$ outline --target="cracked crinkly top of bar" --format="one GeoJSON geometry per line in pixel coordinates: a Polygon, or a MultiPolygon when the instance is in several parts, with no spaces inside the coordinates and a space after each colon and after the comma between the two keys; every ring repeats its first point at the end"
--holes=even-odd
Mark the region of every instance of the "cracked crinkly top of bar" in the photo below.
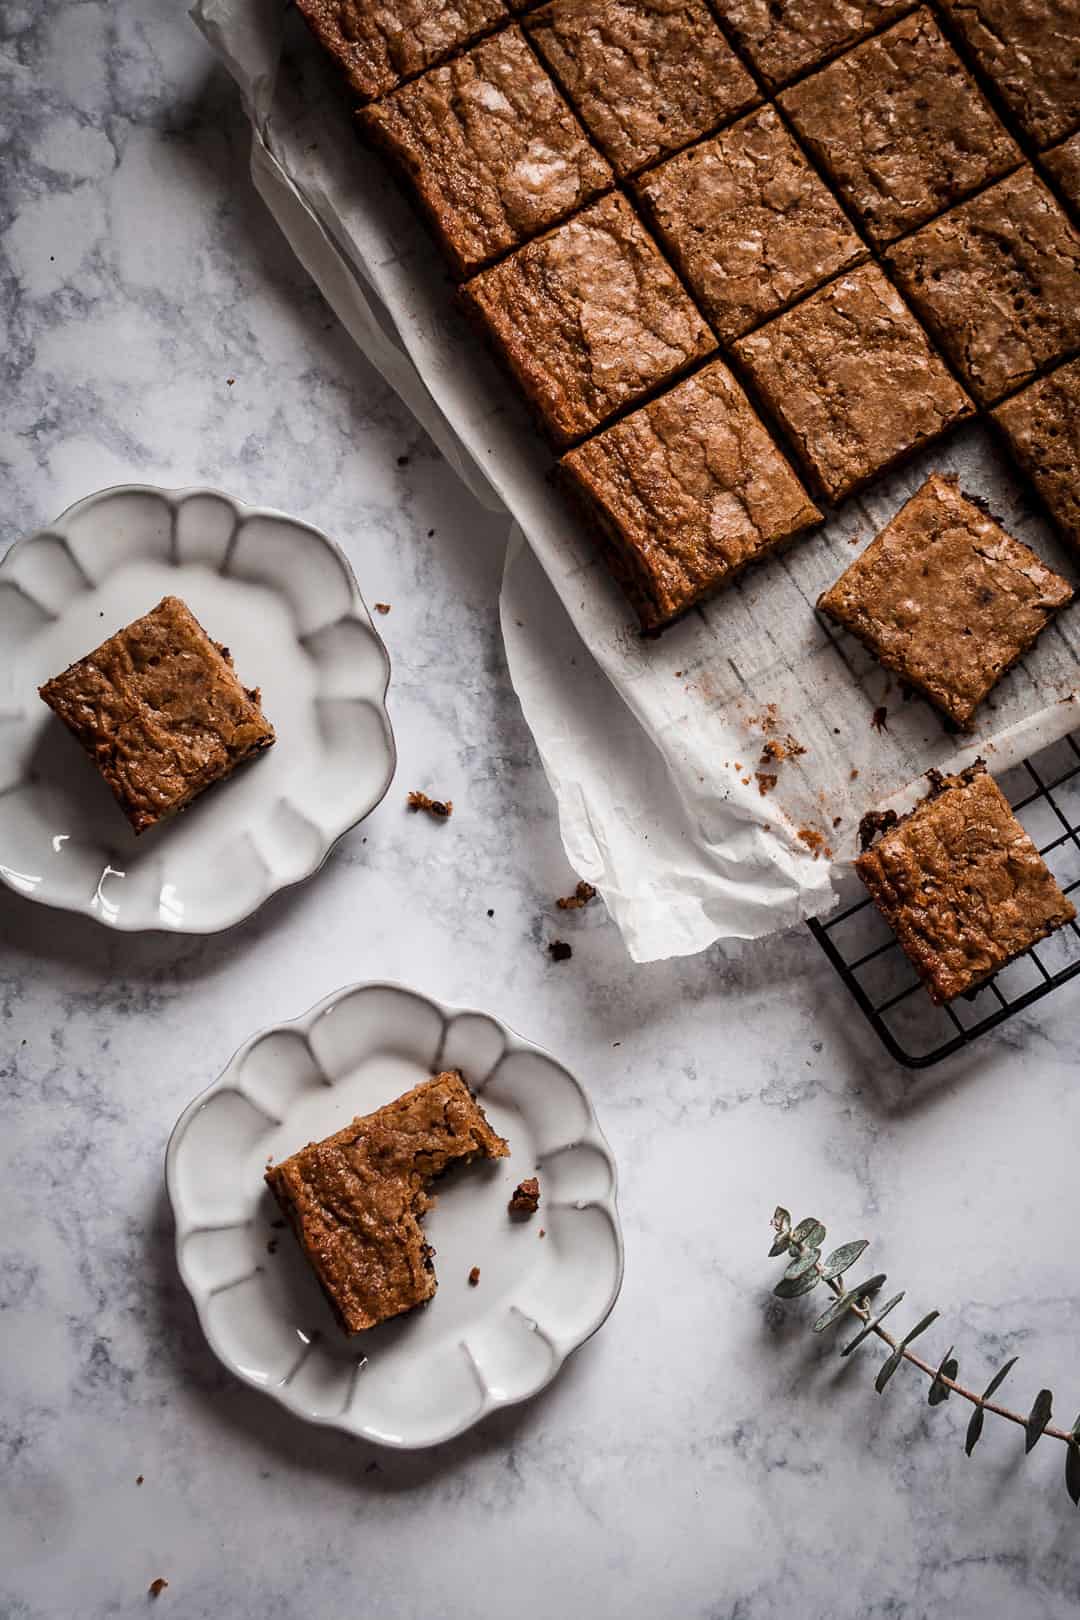
{"type": "Polygon", "coordinates": [[[896,246],[888,256],[903,289],[976,398],[990,405],[1031,379],[1036,372],[1080,346],[1080,237],[1045,186],[1027,166],[942,216],[896,246]]]}
{"type": "Polygon", "coordinates": [[[1018,164],[1021,154],[927,11],[919,11],[782,93],[779,100],[806,144],[876,242],[889,242],[1018,164]]]}
{"type": "Polygon", "coordinates": [[[612,550],[614,565],[647,630],[664,624],[779,544],[819,520],[821,515],[772,441],[727,367],[719,359],[564,457],[561,464],[574,492],[598,523],[612,550]]]}
{"type": "Polygon", "coordinates": [[[977,708],[1004,673],[1031,646],[1056,612],[1073,598],[1073,587],[959,489],[957,479],[934,473],[819,601],[818,606],[864,642],[885,665],[918,689],[961,728],[970,728],[977,708]]]}
{"type": "Polygon", "coordinates": [[[937,1004],[942,1004],[979,985],[1005,963],[1075,916],[1075,908],[1061,891],[1027,833],[1013,815],[1007,800],[980,764],[959,776],[943,777],[924,801],[856,861],[857,871],[937,1004]]]}
{"type": "Polygon", "coordinates": [[[705,134],[760,100],[753,80],[732,51],[703,0],[557,0],[526,17],[525,26],[574,103],[587,128],[610,159],[621,177],[705,134]]]}
{"type": "Polygon", "coordinates": [[[459,1072],[446,1070],[378,1110],[357,1119],[332,1136],[308,1146],[266,1172],[266,1178],[346,1332],[363,1331],[432,1297],[437,1282],[419,1218],[435,1203],[427,1185],[456,1162],[509,1156],[508,1144],[494,1132],[459,1072]]]}
{"type": "Polygon", "coordinates": [[[908,8],[910,0],[715,0],[715,9],[766,81],[775,87],[868,35],[908,8]]]}
{"type": "Polygon", "coordinates": [[[715,350],[715,340],[690,298],[625,199],[617,195],[602,200],[463,285],[463,295],[518,382],[554,443],[564,447],[689,363],[715,350]]]}
{"type": "Polygon", "coordinates": [[[640,176],[634,184],[662,241],[674,259],[699,304],[722,338],[733,339],[866,255],[861,242],[831,193],[795,144],[774,109],[766,107],[640,176]]]}
{"type": "Polygon", "coordinates": [[[408,176],[457,275],[471,275],[486,262],[536,235],[613,184],[610,167],[590,143],[577,119],[517,28],[512,27],[365,109],[359,114],[363,131],[382,146],[408,176]]]}
{"type": "Polygon", "coordinates": [[[1059,139],[1080,122],[1080,10],[1076,0],[941,0],[945,10],[963,34],[981,66],[1024,129],[1040,147],[1059,139]]]}
{"type": "Polygon", "coordinates": [[[496,27],[509,16],[501,0],[296,0],[297,7],[324,49],[339,64],[351,88],[362,101],[377,97],[496,27]]]}
{"type": "Polygon", "coordinates": [[[734,350],[747,367],[765,403],[786,428],[801,460],[818,489],[836,502],[972,413],[971,401],[930,346],[920,326],[881,270],[866,264],[834,280],[801,303],[737,342],[734,350]]]}

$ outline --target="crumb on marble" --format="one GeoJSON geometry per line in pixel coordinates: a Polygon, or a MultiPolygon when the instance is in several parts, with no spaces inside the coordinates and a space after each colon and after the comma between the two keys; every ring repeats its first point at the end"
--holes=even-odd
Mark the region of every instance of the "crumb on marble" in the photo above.
{"type": "Polygon", "coordinates": [[[391,606],[389,603],[379,602],[374,603],[375,611],[382,615],[390,614],[391,606]]]}
{"type": "Polygon", "coordinates": [[[566,911],[580,909],[589,903],[595,896],[597,891],[594,886],[584,880],[580,880],[577,884],[574,893],[570,896],[559,897],[556,902],[558,909],[566,911]]]}
{"type": "Polygon", "coordinates": [[[511,1215],[529,1218],[537,1211],[540,1201],[540,1190],[538,1177],[531,1177],[522,1180],[517,1186],[508,1203],[508,1210],[511,1215]]]}
{"type": "Polygon", "coordinates": [[[148,1593],[152,1598],[156,1598],[168,1587],[169,1583],[167,1580],[159,1576],[152,1581],[148,1589],[148,1593]]]}
{"type": "Polygon", "coordinates": [[[480,1271],[479,1267],[474,1265],[470,1270],[468,1274],[468,1282],[469,1286],[474,1287],[478,1285],[480,1277],[480,1271]]]}
{"type": "Polygon", "coordinates": [[[871,724],[876,731],[880,733],[888,731],[887,718],[888,711],[886,706],[882,705],[875,708],[871,718],[871,724]]]}
{"type": "Polygon", "coordinates": [[[140,1473],[136,1478],[135,1482],[137,1486],[141,1486],[144,1482],[144,1476],[140,1473]]]}
{"type": "Polygon", "coordinates": [[[555,963],[570,959],[573,953],[570,944],[561,940],[553,940],[548,945],[548,951],[551,958],[555,963]]]}
{"type": "Polygon", "coordinates": [[[407,796],[407,804],[409,809],[415,812],[423,810],[436,820],[447,820],[453,814],[453,805],[451,800],[444,801],[431,798],[425,793],[413,789],[407,796]]]}
{"type": "Polygon", "coordinates": [[[778,785],[778,774],[759,771],[755,773],[760,796],[764,797],[778,785]]]}

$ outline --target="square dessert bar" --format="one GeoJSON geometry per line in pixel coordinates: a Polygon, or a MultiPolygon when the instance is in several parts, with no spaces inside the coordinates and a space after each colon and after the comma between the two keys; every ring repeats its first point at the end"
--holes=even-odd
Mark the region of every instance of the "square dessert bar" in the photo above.
{"type": "Polygon", "coordinates": [[[956,479],[934,473],[819,601],[817,607],[864,642],[881,662],[924,695],[962,729],[970,730],[977,708],[1004,673],[1024,655],[1056,612],[1072,600],[1074,588],[960,490],[956,479]]]}
{"type": "Polygon", "coordinates": [[[236,675],[227,649],[213,642],[182,600],[169,595],[149,613],[135,621],[40,688],[40,696],[72,732],[107,783],[137,834],[186,807],[198,794],[275,741],[274,728],[261,712],[259,690],[245,688],[236,675]]]}
{"type": "Polygon", "coordinates": [[[1080,236],[1045,186],[1027,166],[943,215],[897,245],[888,256],[901,287],[977,400],[988,406],[1019,387],[1041,369],[1080,346],[1080,236]]]}
{"type": "Polygon", "coordinates": [[[596,532],[645,629],[655,629],[667,623],[747,566],[822,517],[769,437],[726,365],[716,361],[562,458],[560,465],[568,486],[596,532]]]}
{"type": "Polygon", "coordinates": [[[993,415],[1019,465],[1027,473],[1055,523],[1067,541],[1080,548],[1080,359],[1073,361],[1036,382],[997,408],[993,415]]]}
{"type": "Polygon", "coordinates": [[[357,97],[364,101],[376,98],[507,21],[509,15],[501,0],[295,0],[298,9],[326,52],[336,61],[357,97]]]}
{"type": "Polygon", "coordinates": [[[1044,154],[1042,162],[1045,169],[1056,183],[1066,202],[1076,213],[1080,213],[1080,130],[1068,139],[1044,154]]]}
{"type": "Polygon", "coordinates": [[[724,341],[737,337],[842,270],[866,257],[866,252],[839,205],[799,149],[773,108],[764,108],[640,176],[633,186],[660,238],[713,327],[724,341]]]}
{"type": "Polygon", "coordinates": [[[1039,146],[1049,145],[1080,123],[1080,18],[1075,0],[940,0],[946,15],[960,31],[974,57],[1028,136],[1039,146]]]}
{"type": "Polygon", "coordinates": [[[857,859],[856,870],[938,1006],[980,986],[1006,963],[1076,916],[1075,907],[1062,893],[1031,840],[1012,813],[1007,801],[980,761],[960,775],[943,777],[931,772],[931,793],[857,859]]]}
{"type": "Polygon", "coordinates": [[[912,8],[913,0],[715,0],[715,8],[734,38],[770,87],[775,88],[802,72],[821,63],[912,8]]]}
{"type": "Polygon", "coordinates": [[[431,1078],[373,1113],[357,1118],[332,1136],[308,1146],[265,1172],[265,1179],[293,1230],[344,1332],[354,1335],[431,1299],[438,1285],[419,1218],[435,1204],[428,1185],[454,1163],[509,1156],[509,1145],[494,1132],[459,1072],[448,1071],[431,1078]]]}
{"type": "Polygon", "coordinates": [[[623,196],[608,196],[463,285],[462,299],[524,392],[549,437],[561,449],[603,423],[613,413],[716,347],[715,340],[679,281],[623,196]]]}
{"type": "Polygon", "coordinates": [[[929,345],[920,326],[881,271],[875,265],[864,265],[842,276],[734,345],[767,407],[782,422],[817,490],[837,502],[973,412],[970,400],[929,345]]]}
{"type": "Polygon", "coordinates": [[[621,177],[707,133],[760,100],[754,82],[724,38],[704,0],[555,0],[524,19],[528,33],[561,83],[587,127],[621,177]]]}
{"type": "Polygon", "coordinates": [[[614,183],[609,166],[590,143],[578,121],[516,27],[508,28],[443,66],[434,69],[359,112],[361,131],[381,148],[408,180],[455,273],[462,278],[568,215],[614,183]]]}
{"type": "Polygon", "coordinates": [[[876,243],[889,242],[1018,164],[1021,154],[926,10],[920,10],[784,92],[778,99],[809,148],[876,243]]]}

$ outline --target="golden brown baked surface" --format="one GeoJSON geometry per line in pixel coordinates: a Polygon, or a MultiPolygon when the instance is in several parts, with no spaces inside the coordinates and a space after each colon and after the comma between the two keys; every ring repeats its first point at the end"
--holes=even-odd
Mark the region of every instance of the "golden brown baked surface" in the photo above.
{"type": "Polygon", "coordinates": [[[640,176],[633,185],[658,233],[708,319],[722,339],[734,339],[866,255],[865,249],[830,192],[794,143],[775,110],[766,107],[640,176]]]}
{"type": "Polygon", "coordinates": [[[341,67],[351,88],[361,100],[373,99],[499,25],[508,17],[502,0],[296,0],[297,7],[324,49],[341,67]]]}
{"type": "Polygon", "coordinates": [[[461,294],[519,384],[553,442],[561,448],[601,424],[609,416],[695,359],[716,348],[711,332],[623,196],[606,197],[465,284],[461,294]]]}
{"type": "Polygon", "coordinates": [[[950,18],[962,32],[979,63],[1030,137],[1040,146],[1046,146],[1080,123],[1080,20],[1076,0],[940,0],[950,18]]]}
{"type": "Polygon", "coordinates": [[[716,0],[715,9],[769,85],[775,87],[859,40],[907,8],[911,0],[716,0]]]}
{"type": "Polygon", "coordinates": [[[1004,432],[1013,453],[1031,479],[1061,533],[1080,548],[1080,358],[1042,378],[996,409],[993,416],[1004,432]]]}
{"type": "Polygon", "coordinates": [[[1044,154],[1042,161],[1045,167],[1057,183],[1066,200],[1076,212],[1080,212],[1080,130],[1068,139],[1044,154]]]}
{"type": "Polygon", "coordinates": [[[1037,371],[1080,346],[1080,237],[1044,184],[1026,167],[940,217],[894,247],[889,257],[902,289],[976,397],[982,404],[992,404],[1030,379],[1037,371]]]}
{"type": "Polygon", "coordinates": [[[1006,670],[1030,648],[1043,628],[1073,597],[1073,587],[960,491],[956,479],[934,473],[817,603],[819,608],[862,640],[886,667],[897,672],[963,729],[970,729],[977,708],[1006,670]]]}
{"type": "Polygon", "coordinates": [[[759,100],[755,84],[724,38],[704,0],[556,0],[527,16],[525,27],[620,177],[704,134],[759,100]]]}
{"type": "Polygon", "coordinates": [[[764,400],[785,427],[816,488],[836,502],[973,412],[969,399],[933,351],[914,317],[876,265],[865,265],[843,275],[734,345],[764,400]]]}
{"type": "Polygon", "coordinates": [[[1010,960],[1074,917],[1076,909],[1061,891],[1032,842],[981,762],[962,775],[940,778],[928,797],[857,860],[856,869],[936,1003],[940,1005],[979,985],[1010,960]]]}
{"type": "Polygon", "coordinates": [[[455,1162],[509,1156],[509,1146],[492,1129],[458,1071],[446,1071],[421,1084],[375,1112],[356,1119],[334,1135],[306,1147],[266,1172],[265,1180],[274,1193],[344,1330],[352,1335],[408,1310],[432,1297],[438,1285],[419,1218],[435,1203],[427,1186],[455,1162]]]}
{"type": "Polygon", "coordinates": [[[647,630],[667,623],[757,558],[820,519],[821,515],[774,444],[725,364],[718,360],[562,458],[562,472],[607,549],[612,565],[647,630]]]}
{"type": "Polygon", "coordinates": [[[40,696],[74,734],[109,786],[137,834],[184,807],[207,787],[229,774],[240,763],[275,742],[273,727],[261,712],[258,689],[245,689],[234,672],[228,650],[214,644],[182,600],[171,596],[40,688],[40,696]]]}
{"type": "Polygon", "coordinates": [[[589,142],[579,122],[515,26],[511,27],[443,66],[435,68],[360,112],[362,131],[385,151],[407,178],[457,276],[468,276],[493,258],[529,239],[587,202],[613,183],[610,167],[589,142]]]}
{"type": "Polygon", "coordinates": [[[1021,154],[926,10],[920,10],[781,94],[779,102],[875,242],[885,243],[916,226],[1020,162],[1021,154]]]}

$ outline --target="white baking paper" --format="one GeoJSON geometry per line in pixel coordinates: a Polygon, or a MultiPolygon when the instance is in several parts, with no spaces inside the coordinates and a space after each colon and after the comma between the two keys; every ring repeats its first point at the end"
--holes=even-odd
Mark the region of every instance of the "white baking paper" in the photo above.
{"type": "Polygon", "coordinates": [[[576,517],[550,482],[551,458],[515,395],[456,311],[453,290],[432,241],[378,159],[358,144],[336,75],[285,0],[196,0],[193,17],[238,84],[253,127],[252,170],[255,183],[299,257],[354,340],[407,404],[480,501],[514,518],[500,606],[510,674],[556,796],[564,845],[575,869],[598,887],[635,961],[694,953],[718,939],[759,937],[828,909],[836,870],[854,854],[857,824],[865,809],[906,794],[927,766],[955,769],[982,753],[996,771],[1074,728],[1080,624],[1066,614],[1001,685],[973,739],[952,737],[926,703],[905,700],[898,686],[852,638],[828,632],[813,610],[815,600],[932,469],[955,472],[999,513],[1007,527],[1067,574],[1070,562],[1025,501],[983,428],[971,425],[843,507],[825,527],[749,574],[656,640],[646,640],[576,517]],[[775,762],[762,756],[765,743],[792,739],[805,751],[775,762]]]}

